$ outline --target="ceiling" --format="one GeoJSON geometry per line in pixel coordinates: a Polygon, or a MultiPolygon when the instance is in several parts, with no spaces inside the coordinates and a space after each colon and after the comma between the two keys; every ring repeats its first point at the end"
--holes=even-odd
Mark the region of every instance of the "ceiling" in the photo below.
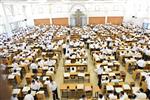
{"type": "Polygon", "coordinates": [[[124,2],[128,0],[0,0],[2,2],[61,2],[59,1],[64,2],[124,2]]]}

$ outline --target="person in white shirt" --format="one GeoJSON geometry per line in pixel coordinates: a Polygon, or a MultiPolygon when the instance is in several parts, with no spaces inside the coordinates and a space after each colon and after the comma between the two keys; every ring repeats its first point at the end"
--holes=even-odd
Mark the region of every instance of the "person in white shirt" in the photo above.
{"type": "Polygon", "coordinates": [[[40,82],[39,78],[35,78],[35,82],[37,85],[39,89],[39,91],[42,86],[43,88],[43,84],[40,82]]]}
{"type": "Polygon", "coordinates": [[[66,53],[66,47],[67,47],[65,43],[62,45],[64,56],[66,53]]]}
{"type": "Polygon", "coordinates": [[[86,96],[85,95],[81,95],[83,96],[78,100],[88,100],[86,96]]]}
{"type": "Polygon", "coordinates": [[[128,95],[122,91],[121,90],[120,96],[120,100],[128,100],[128,95]]]}
{"type": "Polygon", "coordinates": [[[115,82],[115,83],[119,82],[118,78],[117,80],[115,75],[114,77],[113,75],[113,79],[111,79],[111,82],[115,82]]]}
{"type": "Polygon", "coordinates": [[[12,65],[13,69],[19,68],[19,67],[18,63],[14,62],[12,65]]]}
{"type": "Polygon", "coordinates": [[[44,65],[45,61],[42,59],[41,58],[38,62],[38,66],[43,67],[44,67],[44,65]]]}
{"type": "Polygon", "coordinates": [[[98,84],[101,89],[101,81],[102,77],[103,69],[100,65],[96,70],[96,71],[98,75],[98,84]]]}
{"type": "Polygon", "coordinates": [[[11,100],[18,100],[18,99],[16,94],[14,94],[11,96],[11,100]]]}
{"type": "Polygon", "coordinates": [[[12,74],[12,75],[16,75],[21,76],[20,72],[15,69],[14,70],[12,74]]]}
{"type": "Polygon", "coordinates": [[[31,68],[33,73],[37,73],[38,66],[36,66],[38,65],[34,63],[34,62],[33,60],[30,66],[30,70],[31,68]]]}
{"type": "Polygon", "coordinates": [[[107,76],[103,81],[102,79],[102,84],[105,84],[110,82],[109,78],[107,76]]]}
{"type": "Polygon", "coordinates": [[[148,98],[150,99],[150,76],[149,73],[146,77],[147,89],[146,93],[148,98]]]}
{"type": "Polygon", "coordinates": [[[48,44],[50,45],[47,45],[48,50],[52,50],[53,49],[53,45],[52,44],[48,44]]]}
{"type": "Polygon", "coordinates": [[[49,87],[52,92],[53,96],[53,100],[59,100],[57,89],[57,85],[55,81],[52,80],[52,77],[50,77],[49,80],[50,80],[50,84],[48,84],[49,87]]]}
{"type": "Polygon", "coordinates": [[[24,98],[24,100],[34,100],[33,94],[32,96],[30,89],[28,92],[28,93],[24,98]]]}
{"type": "Polygon", "coordinates": [[[49,78],[46,78],[46,81],[44,83],[45,85],[49,85],[50,83],[50,82],[49,78]]]}
{"type": "Polygon", "coordinates": [[[88,64],[87,63],[86,59],[82,59],[82,63],[84,64],[88,64]]]}
{"type": "Polygon", "coordinates": [[[141,58],[141,59],[137,61],[137,65],[139,69],[144,69],[145,65],[146,65],[145,61],[141,58]]]}
{"type": "Polygon", "coordinates": [[[147,96],[144,92],[142,88],[140,88],[139,91],[138,91],[135,93],[134,94],[136,95],[136,99],[139,100],[146,99],[147,97],[147,96]]]}
{"type": "Polygon", "coordinates": [[[4,64],[0,64],[0,70],[5,71],[6,67],[6,65],[4,64]]]}
{"type": "Polygon", "coordinates": [[[104,96],[101,94],[99,94],[98,99],[99,100],[105,100],[104,96]]]}
{"type": "Polygon", "coordinates": [[[113,40],[109,37],[106,39],[107,43],[107,47],[109,48],[110,42],[113,40]]]}
{"type": "Polygon", "coordinates": [[[115,91],[114,93],[110,93],[108,96],[109,100],[117,100],[117,95],[115,91]]]}
{"type": "Polygon", "coordinates": [[[35,91],[38,91],[40,89],[40,85],[36,82],[34,81],[36,80],[32,80],[31,85],[31,89],[35,91]]]}

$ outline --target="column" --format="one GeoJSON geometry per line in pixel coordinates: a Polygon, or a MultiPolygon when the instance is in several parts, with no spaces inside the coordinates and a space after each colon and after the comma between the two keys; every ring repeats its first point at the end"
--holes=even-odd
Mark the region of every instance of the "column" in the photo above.
{"type": "Polygon", "coordinates": [[[6,29],[7,34],[8,32],[8,36],[11,36],[12,34],[11,30],[12,32],[11,25],[9,23],[8,17],[6,13],[6,10],[3,3],[2,2],[2,7],[4,15],[4,22],[6,29]]]}

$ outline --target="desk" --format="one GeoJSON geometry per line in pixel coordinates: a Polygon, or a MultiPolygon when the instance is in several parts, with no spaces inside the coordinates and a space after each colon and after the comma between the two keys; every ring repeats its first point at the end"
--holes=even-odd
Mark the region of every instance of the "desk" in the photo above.
{"type": "Polygon", "coordinates": [[[87,72],[87,64],[82,64],[72,63],[70,64],[65,64],[64,68],[65,72],[69,72],[71,67],[76,67],[76,72],[87,72]]]}
{"type": "Polygon", "coordinates": [[[106,93],[109,94],[107,93],[111,93],[115,90],[118,94],[119,93],[122,91],[123,91],[127,93],[131,93],[132,91],[131,90],[132,86],[131,88],[130,85],[126,83],[122,82],[117,83],[119,84],[108,83],[106,86],[106,93]]]}
{"type": "Polygon", "coordinates": [[[90,73],[86,72],[82,73],[76,72],[71,72],[69,73],[64,73],[64,83],[81,83],[88,82],[86,83],[90,82],[90,73]]]}
{"type": "Polygon", "coordinates": [[[91,97],[92,97],[92,93],[93,89],[92,84],[88,83],[82,84],[72,84],[68,83],[70,84],[63,84],[60,86],[61,96],[62,98],[66,98],[64,97],[71,99],[71,98],[76,99],[74,98],[78,99],[84,94],[86,94],[86,96],[91,97]]]}

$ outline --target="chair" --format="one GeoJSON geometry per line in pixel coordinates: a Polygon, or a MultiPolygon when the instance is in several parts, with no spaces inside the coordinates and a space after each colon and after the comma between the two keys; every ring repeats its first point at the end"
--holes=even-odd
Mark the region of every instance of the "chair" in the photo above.
{"type": "Polygon", "coordinates": [[[83,83],[85,80],[84,81],[85,76],[85,73],[78,73],[78,81],[79,83],[83,83]]]}
{"type": "Polygon", "coordinates": [[[74,98],[76,97],[76,85],[74,84],[70,84],[69,87],[69,92],[68,90],[69,94],[68,92],[68,98],[71,98],[69,99],[74,98]]]}
{"type": "Polygon", "coordinates": [[[61,92],[61,97],[66,99],[67,97],[68,99],[68,89],[66,84],[63,84],[63,86],[62,84],[60,88],[61,92]]]}
{"type": "Polygon", "coordinates": [[[82,84],[77,84],[77,90],[76,97],[79,98],[84,94],[84,85],[82,84]]]}
{"type": "Polygon", "coordinates": [[[76,72],[76,67],[70,67],[70,72],[76,72]]]}
{"type": "Polygon", "coordinates": [[[70,74],[68,73],[64,73],[64,83],[68,83],[69,81],[70,74]]]}
{"type": "Polygon", "coordinates": [[[85,86],[84,90],[87,97],[92,97],[92,85],[90,84],[85,84],[85,86]]]}

